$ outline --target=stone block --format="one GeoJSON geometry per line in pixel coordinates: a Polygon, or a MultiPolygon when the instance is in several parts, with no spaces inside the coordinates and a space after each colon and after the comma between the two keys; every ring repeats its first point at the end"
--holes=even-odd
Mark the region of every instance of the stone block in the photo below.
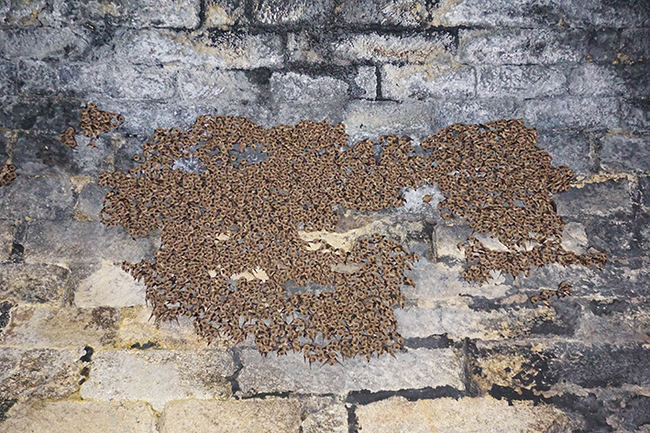
{"type": "Polygon", "coordinates": [[[265,25],[286,25],[307,24],[310,26],[321,26],[327,23],[331,20],[335,4],[334,0],[319,0],[315,1],[299,0],[254,0],[252,6],[253,22],[265,25]]]}
{"type": "Polygon", "coordinates": [[[74,293],[74,304],[79,307],[85,308],[98,307],[109,307],[120,308],[125,306],[140,305],[145,304],[145,292],[146,288],[143,282],[135,281],[131,275],[122,270],[120,266],[110,263],[104,262],[99,269],[78,283],[74,293]]]}
{"type": "Polygon", "coordinates": [[[650,134],[636,134],[609,132],[601,138],[599,156],[601,167],[608,171],[621,172],[629,172],[646,173],[650,172],[650,134]]]}
{"type": "Polygon", "coordinates": [[[230,353],[214,350],[179,351],[153,350],[125,351],[114,350],[93,354],[90,378],[81,385],[81,398],[97,400],[141,400],[149,402],[155,410],[161,411],[168,401],[187,399],[191,397],[201,399],[211,399],[227,397],[230,393],[230,384],[226,378],[234,373],[235,367],[230,353]]]}
{"type": "Polygon", "coordinates": [[[100,307],[92,309],[58,308],[39,306],[24,306],[20,305],[11,311],[11,321],[0,338],[0,345],[13,347],[74,349],[88,345],[92,347],[111,347],[115,339],[116,333],[119,323],[119,311],[106,307],[100,307]]]}
{"type": "Polygon", "coordinates": [[[433,22],[437,25],[476,27],[522,27],[526,28],[545,27],[551,27],[559,23],[564,16],[562,9],[548,1],[524,0],[516,3],[506,0],[467,0],[460,2],[446,2],[442,4],[438,4],[438,8],[434,12],[433,22]]]}
{"type": "Polygon", "coordinates": [[[586,184],[581,188],[573,188],[568,191],[554,195],[554,199],[557,206],[558,215],[565,216],[578,217],[588,215],[603,217],[611,216],[618,212],[628,213],[632,211],[628,181],[625,179],[586,184]]]}
{"type": "Polygon", "coordinates": [[[566,74],[563,68],[538,65],[524,65],[520,66],[504,65],[502,66],[486,66],[477,68],[477,96],[482,97],[497,97],[528,98],[556,96],[567,93],[566,74]]]}
{"type": "Polygon", "coordinates": [[[559,409],[546,404],[534,405],[520,401],[509,402],[487,396],[483,397],[466,397],[459,399],[445,398],[408,401],[402,397],[394,397],[359,407],[355,411],[360,430],[379,433],[400,432],[422,433],[434,431],[448,431],[506,433],[516,432],[547,431],[549,425],[557,426],[558,431],[569,431],[580,425],[559,409]]]}
{"type": "Polygon", "coordinates": [[[248,23],[245,13],[246,2],[239,0],[207,0],[204,9],[205,18],[204,27],[209,29],[211,28],[226,29],[233,26],[244,25],[248,23]]]}
{"type": "Polygon", "coordinates": [[[83,185],[81,191],[80,191],[75,205],[76,215],[83,220],[88,220],[99,221],[100,217],[100,213],[103,207],[103,202],[106,192],[104,188],[93,182],[83,185]]]}
{"type": "Polygon", "coordinates": [[[344,405],[331,405],[314,413],[307,415],[301,423],[301,431],[304,433],[323,433],[327,432],[334,433],[348,433],[348,413],[344,405]]]}
{"type": "Polygon", "coordinates": [[[647,132],[650,127],[650,98],[646,97],[624,99],[620,101],[621,109],[621,128],[633,131],[647,132]]]}
{"type": "Polygon", "coordinates": [[[0,29],[0,50],[4,59],[64,59],[71,60],[83,58],[89,46],[90,32],[87,28],[76,28],[68,27],[57,29],[46,27],[35,27],[33,28],[12,28],[0,29]]]}
{"type": "Polygon", "coordinates": [[[398,0],[378,0],[370,2],[363,2],[352,0],[343,0],[337,4],[335,11],[335,22],[349,25],[366,26],[375,26],[379,25],[390,26],[396,26],[412,28],[423,27],[428,24],[433,12],[435,12],[436,4],[432,4],[424,1],[413,1],[405,2],[398,0]]]}
{"type": "Polygon", "coordinates": [[[610,65],[599,65],[592,63],[587,63],[572,68],[569,74],[568,84],[569,94],[580,96],[618,96],[626,93],[626,88],[625,83],[618,70],[610,65]]]}
{"type": "MultiPolygon", "coordinates": [[[[116,346],[123,349],[153,347],[157,349],[172,349],[176,350],[203,349],[208,347],[206,340],[201,339],[196,332],[191,319],[181,316],[178,321],[156,323],[151,314],[152,308],[144,306],[136,306],[122,309],[122,318],[118,332],[116,346]]],[[[213,349],[218,348],[223,349],[232,346],[231,342],[212,341],[209,348],[213,349]]]]}
{"type": "Polygon", "coordinates": [[[592,169],[592,163],[590,154],[593,143],[598,139],[598,135],[594,133],[586,131],[573,129],[553,129],[549,130],[538,130],[538,135],[537,146],[546,151],[552,156],[552,166],[566,166],[573,170],[576,176],[589,174],[592,169]]]}
{"type": "Polygon", "coordinates": [[[189,433],[210,431],[216,433],[227,433],[231,432],[252,433],[262,432],[277,433],[299,432],[300,426],[300,407],[297,401],[293,399],[266,398],[229,401],[206,401],[194,400],[174,401],[167,404],[161,418],[161,433],[185,432],[189,433]]]}
{"type": "Polygon", "coordinates": [[[0,265],[0,298],[6,299],[21,303],[26,303],[58,305],[62,302],[63,294],[63,290],[70,272],[66,268],[55,265],[41,264],[9,263],[4,263],[0,265]]]}
{"type": "MultiPolygon", "coordinates": [[[[0,399],[4,400],[19,399],[25,400],[32,399],[63,399],[78,391],[81,374],[82,364],[79,359],[81,353],[74,351],[61,351],[49,349],[36,349],[0,348],[0,399]]],[[[1,429],[5,424],[0,424],[1,429]]]]}
{"type": "Polygon", "coordinates": [[[621,31],[620,52],[622,56],[619,60],[626,60],[626,63],[647,61],[650,57],[650,47],[644,43],[640,43],[640,41],[648,40],[650,36],[650,29],[646,27],[639,28],[635,28],[626,24],[621,31]]]}
{"type": "Polygon", "coordinates": [[[431,63],[443,63],[451,60],[455,52],[455,40],[451,33],[443,31],[411,35],[397,35],[373,33],[363,33],[354,35],[342,34],[315,34],[308,32],[292,33],[288,35],[287,49],[290,61],[295,62],[324,63],[332,63],[338,65],[346,65],[362,63],[403,62],[422,64],[431,63]]]}
{"type": "MultiPolygon", "coordinates": [[[[12,221],[0,220],[0,262],[4,262],[8,260],[10,256],[13,249],[13,243],[18,224],[12,221]]],[[[0,278],[6,278],[6,273],[0,270],[0,275],[4,275],[0,278]]],[[[0,287],[2,287],[2,283],[0,283],[0,287]]]]}
{"type": "MultiPolygon", "coordinates": [[[[439,125],[438,129],[448,126],[455,123],[485,123],[491,121],[503,119],[522,118],[522,108],[518,100],[514,98],[477,98],[469,100],[459,99],[445,99],[436,104],[435,124],[439,125]]],[[[531,124],[527,126],[536,127],[538,125],[531,124]]]]}
{"type": "Polygon", "coordinates": [[[222,70],[211,67],[198,68],[183,68],[179,73],[177,78],[178,96],[184,104],[194,104],[199,100],[202,104],[221,105],[229,105],[234,103],[255,104],[259,96],[259,88],[248,77],[244,71],[234,71],[222,70]]]}
{"type": "Polygon", "coordinates": [[[154,246],[148,238],[141,238],[134,240],[122,227],[111,227],[105,226],[98,222],[83,222],[72,220],[63,224],[49,224],[45,222],[36,222],[28,226],[25,237],[25,260],[30,263],[47,262],[86,263],[96,263],[105,260],[118,263],[125,261],[136,262],[146,258],[153,257],[154,246]]]}
{"type": "Polygon", "coordinates": [[[359,66],[357,69],[357,73],[354,79],[354,83],[356,87],[352,89],[352,96],[364,99],[375,99],[377,96],[377,77],[376,68],[373,66],[359,66]]]}
{"type": "Polygon", "coordinates": [[[0,426],[0,432],[4,433],[19,432],[66,433],[77,433],[81,431],[108,432],[157,433],[155,416],[149,405],[143,402],[132,402],[128,401],[114,402],[80,401],[45,401],[43,402],[21,402],[12,407],[6,415],[7,419],[0,426]]]}
{"type": "Polygon", "coordinates": [[[524,102],[523,119],[531,126],[540,129],[567,128],[588,129],[614,129],[620,125],[620,102],[618,98],[610,97],[557,97],[544,99],[529,99],[524,102]]]}
{"type": "Polygon", "coordinates": [[[54,176],[19,176],[10,184],[0,188],[0,218],[11,220],[55,220],[70,214],[73,204],[72,192],[70,184],[66,178],[60,175],[54,176]]]}
{"type": "Polygon", "coordinates": [[[396,100],[411,99],[422,99],[444,97],[470,98],[475,95],[476,79],[474,68],[456,65],[436,64],[427,64],[423,65],[408,65],[404,66],[384,65],[381,71],[381,82],[383,97],[396,100]]]}
{"type": "Polygon", "coordinates": [[[459,34],[459,58],[463,63],[476,64],[553,64],[567,62],[578,62],[583,60],[587,54],[585,47],[585,41],[586,35],[580,31],[562,31],[551,29],[541,29],[533,31],[526,29],[498,29],[493,31],[489,30],[461,30],[459,34]]]}
{"type": "Polygon", "coordinates": [[[368,362],[363,358],[345,359],[341,365],[310,366],[300,354],[292,352],[281,356],[271,355],[265,358],[256,349],[244,349],[241,353],[242,369],[237,378],[242,394],[249,396],[264,393],[282,392],[343,394],[356,390],[368,390],[372,392],[413,388],[449,386],[458,389],[463,388],[461,377],[462,373],[462,362],[451,349],[410,349],[395,354],[395,358],[385,354],[368,362]]]}

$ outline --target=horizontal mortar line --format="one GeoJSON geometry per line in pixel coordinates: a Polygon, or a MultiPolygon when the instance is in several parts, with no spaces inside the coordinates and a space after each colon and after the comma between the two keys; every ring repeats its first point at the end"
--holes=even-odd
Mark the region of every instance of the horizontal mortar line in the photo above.
{"type": "Polygon", "coordinates": [[[371,391],[366,390],[354,391],[349,392],[345,403],[359,404],[363,405],[372,403],[394,397],[403,397],[409,401],[430,400],[441,398],[452,398],[456,399],[469,396],[471,395],[464,390],[460,390],[449,385],[444,386],[393,390],[371,391]]]}

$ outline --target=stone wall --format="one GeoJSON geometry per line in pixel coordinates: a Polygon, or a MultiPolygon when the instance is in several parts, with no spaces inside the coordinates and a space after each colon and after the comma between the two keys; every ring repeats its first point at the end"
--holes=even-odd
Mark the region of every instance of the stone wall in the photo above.
{"type": "Polygon", "coordinates": [[[10,158],[19,176],[0,191],[0,431],[88,432],[120,431],[162,433],[185,431],[394,432],[462,431],[535,432],[595,431],[642,432],[650,426],[650,354],[648,347],[650,279],[650,153],[648,121],[648,1],[492,0],[304,0],[5,0],[0,3],[0,163],[10,158]],[[338,366],[308,366],[299,355],[261,357],[252,344],[207,346],[195,336],[190,322],[154,325],[144,299],[144,287],[120,269],[120,263],[150,257],[158,242],[155,237],[133,240],[120,228],[103,226],[98,219],[104,192],[96,183],[99,172],[125,169],[156,127],[187,127],[203,113],[245,116],[266,127],[308,119],[345,124],[351,141],[393,133],[421,139],[450,124],[519,118],[539,131],[539,145],[577,174],[572,190],[556,196],[557,210],[568,221],[565,244],[578,251],[592,247],[609,254],[604,269],[548,266],[523,277],[498,276],[486,285],[470,285],[460,280],[463,258],[455,244],[469,233],[464,225],[446,226],[419,205],[380,217],[381,229],[424,255],[411,274],[417,285],[406,292],[409,306],[396,312],[406,344],[402,352],[370,361],[348,360],[338,366]],[[75,150],[63,145],[57,137],[70,125],[78,125],[80,110],[90,101],[127,119],[118,130],[101,135],[94,148],[79,134],[75,150]],[[528,297],[563,280],[573,285],[573,296],[553,301],[550,307],[528,303],[528,297]]]}

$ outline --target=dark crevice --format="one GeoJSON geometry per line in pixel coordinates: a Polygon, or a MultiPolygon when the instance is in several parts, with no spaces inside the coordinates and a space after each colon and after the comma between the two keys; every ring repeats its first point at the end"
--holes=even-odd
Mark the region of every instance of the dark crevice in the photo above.
{"type": "Polygon", "coordinates": [[[426,399],[434,399],[448,397],[456,399],[466,396],[466,393],[448,385],[438,387],[427,387],[419,389],[405,389],[393,391],[380,391],[374,392],[366,390],[357,391],[353,391],[348,394],[346,401],[348,403],[364,405],[394,397],[402,397],[409,401],[414,401],[426,399]]]}
{"type": "Polygon", "coordinates": [[[378,64],[376,67],[375,65],[376,85],[376,95],[375,99],[378,100],[382,100],[383,98],[381,74],[380,66],[378,64]]]}
{"type": "Polygon", "coordinates": [[[85,352],[83,356],[81,356],[80,360],[83,362],[91,362],[91,359],[94,352],[94,350],[93,348],[89,346],[85,346],[84,349],[85,352]]]}
{"type": "Polygon", "coordinates": [[[346,403],[346,408],[348,416],[348,433],[359,433],[358,419],[356,415],[356,406],[353,404],[347,405],[346,403]]]}
{"type": "Polygon", "coordinates": [[[442,348],[448,348],[453,347],[454,344],[453,340],[449,339],[445,333],[441,335],[434,335],[426,337],[418,337],[406,338],[404,343],[405,347],[414,349],[421,348],[433,349],[442,348]]]}
{"type": "Polygon", "coordinates": [[[206,18],[206,3],[205,5],[206,0],[200,0],[199,5],[199,14],[198,12],[199,21],[195,29],[196,30],[198,30],[204,27],[206,18]]]}
{"type": "Polygon", "coordinates": [[[238,399],[240,398],[241,390],[240,386],[237,380],[238,376],[243,368],[243,365],[241,359],[240,352],[240,348],[233,348],[233,361],[235,368],[235,370],[232,375],[228,376],[226,379],[230,383],[231,387],[231,391],[233,398],[238,399]]]}

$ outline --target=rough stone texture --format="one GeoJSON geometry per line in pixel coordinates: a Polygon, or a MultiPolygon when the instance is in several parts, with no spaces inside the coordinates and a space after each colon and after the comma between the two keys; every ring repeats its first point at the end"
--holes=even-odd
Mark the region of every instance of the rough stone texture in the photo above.
{"type": "Polygon", "coordinates": [[[154,413],[147,404],[142,402],[55,401],[57,402],[33,403],[26,403],[15,405],[6,415],[8,419],[0,425],[0,432],[6,433],[17,432],[74,433],[82,431],[126,433],[152,433],[156,432],[154,413]]]}
{"type": "Polygon", "coordinates": [[[648,342],[650,286],[649,45],[650,20],[646,1],[504,0],[289,0],[9,0],[0,2],[0,163],[14,163],[18,176],[10,185],[0,187],[0,418],[0,431],[93,432],[251,431],[358,432],[373,431],[642,432],[650,425],[648,342]],[[155,323],[144,300],[144,287],[119,269],[122,262],[151,258],[160,241],[156,233],[134,241],[120,228],[103,226],[99,221],[105,190],[96,184],[101,171],[128,170],[156,128],[189,127],[199,114],[244,116],[267,127],[309,119],[345,123],[350,142],[385,134],[410,135],[414,144],[452,123],[478,123],[518,117],[538,130],[538,145],[552,156],[552,165],[567,165],[577,176],[570,191],[553,196],[559,212],[567,220],[562,239],[564,247],[577,253],[597,249],[609,254],[604,268],[548,265],[516,278],[496,274],[484,285],[467,284],[460,276],[466,257],[456,245],[472,232],[461,220],[447,226],[438,215],[439,192],[434,185],[404,191],[405,205],[376,217],[378,229],[421,256],[408,275],[416,285],[403,287],[408,306],[395,312],[407,347],[393,358],[347,360],[334,367],[305,364],[300,356],[260,357],[250,339],[237,346],[198,340],[191,322],[155,323]],[[123,114],[126,121],[117,129],[98,137],[94,148],[78,130],[80,110],[92,100],[100,109],[123,114]],[[555,289],[562,280],[572,285],[572,296],[552,300],[550,307],[528,301],[542,289],[555,289]],[[69,125],[77,128],[75,149],[65,146],[58,137],[69,125]]]}
{"type": "Polygon", "coordinates": [[[0,265],[0,297],[14,301],[24,303],[45,303],[54,305],[58,305],[62,300],[63,290],[69,275],[69,270],[59,266],[43,264],[4,263],[0,265]]]}
{"type": "Polygon", "coordinates": [[[101,267],[94,273],[79,282],[74,293],[74,304],[82,308],[105,306],[120,308],[120,307],[145,304],[145,287],[143,283],[135,281],[133,278],[119,267],[109,263],[102,263],[101,267]]]}
{"type": "Polygon", "coordinates": [[[4,400],[21,399],[60,399],[65,398],[77,391],[79,387],[78,382],[81,377],[81,364],[79,360],[80,354],[75,351],[61,351],[49,349],[36,349],[0,348],[0,399],[4,400]]]}
{"type": "Polygon", "coordinates": [[[119,322],[119,312],[109,307],[99,307],[92,309],[58,308],[35,306],[19,306],[11,312],[11,321],[0,336],[0,346],[7,346],[31,348],[78,348],[87,345],[94,347],[112,346],[119,322]]]}
{"type": "Polygon", "coordinates": [[[406,388],[441,387],[463,388],[461,379],[462,367],[460,359],[450,350],[438,350],[414,349],[399,353],[392,357],[373,358],[369,363],[364,359],[358,358],[343,361],[342,365],[330,366],[309,366],[299,354],[292,353],[278,357],[274,355],[264,358],[254,349],[244,349],[241,354],[243,368],[237,378],[244,395],[253,395],[262,393],[294,391],[304,393],[343,393],[355,390],[368,390],[372,391],[395,390],[406,388]]]}
{"type": "Polygon", "coordinates": [[[231,355],[225,352],[212,350],[191,351],[140,350],[138,351],[111,351],[98,353],[93,356],[90,377],[81,387],[81,397],[97,400],[143,400],[149,402],[154,409],[160,411],[168,401],[193,397],[203,399],[227,397],[230,393],[230,384],[224,379],[235,371],[231,355]]]}
{"type": "Polygon", "coordinates": [[[570,431],[578,425],[562,412],[548,405],[534,406],[526,402],[514,402],[512,406],[505,401],[497,401],[485,396],[484,398],[464,398],[457,400],[446,398],[410,402],[402,398],[394,398],[374,403],[358,408],[356,412],[360,431],[370,431],[379,433],[400,432],[424,433],[433,431],[440,432],[489,432],[493,433],[570,431]],[[502,416],[496,417],[496,412],[502,416]]]}
{"type": "Polygon", "coordinates": [[[259,400],[255,399],[234,401],[207,401],[191,400],[177,401],[168,403],[161,419],[161,433],[188,432],[203,432],[208,431],[216,433],[240,432],[247,433],[267,432],[272,433],[299,432],[300,424],[300,409],[297,401],[290,399],[267,398],[259,400]],[[186,416],[189,412],[193,416],[186,416]]]}

